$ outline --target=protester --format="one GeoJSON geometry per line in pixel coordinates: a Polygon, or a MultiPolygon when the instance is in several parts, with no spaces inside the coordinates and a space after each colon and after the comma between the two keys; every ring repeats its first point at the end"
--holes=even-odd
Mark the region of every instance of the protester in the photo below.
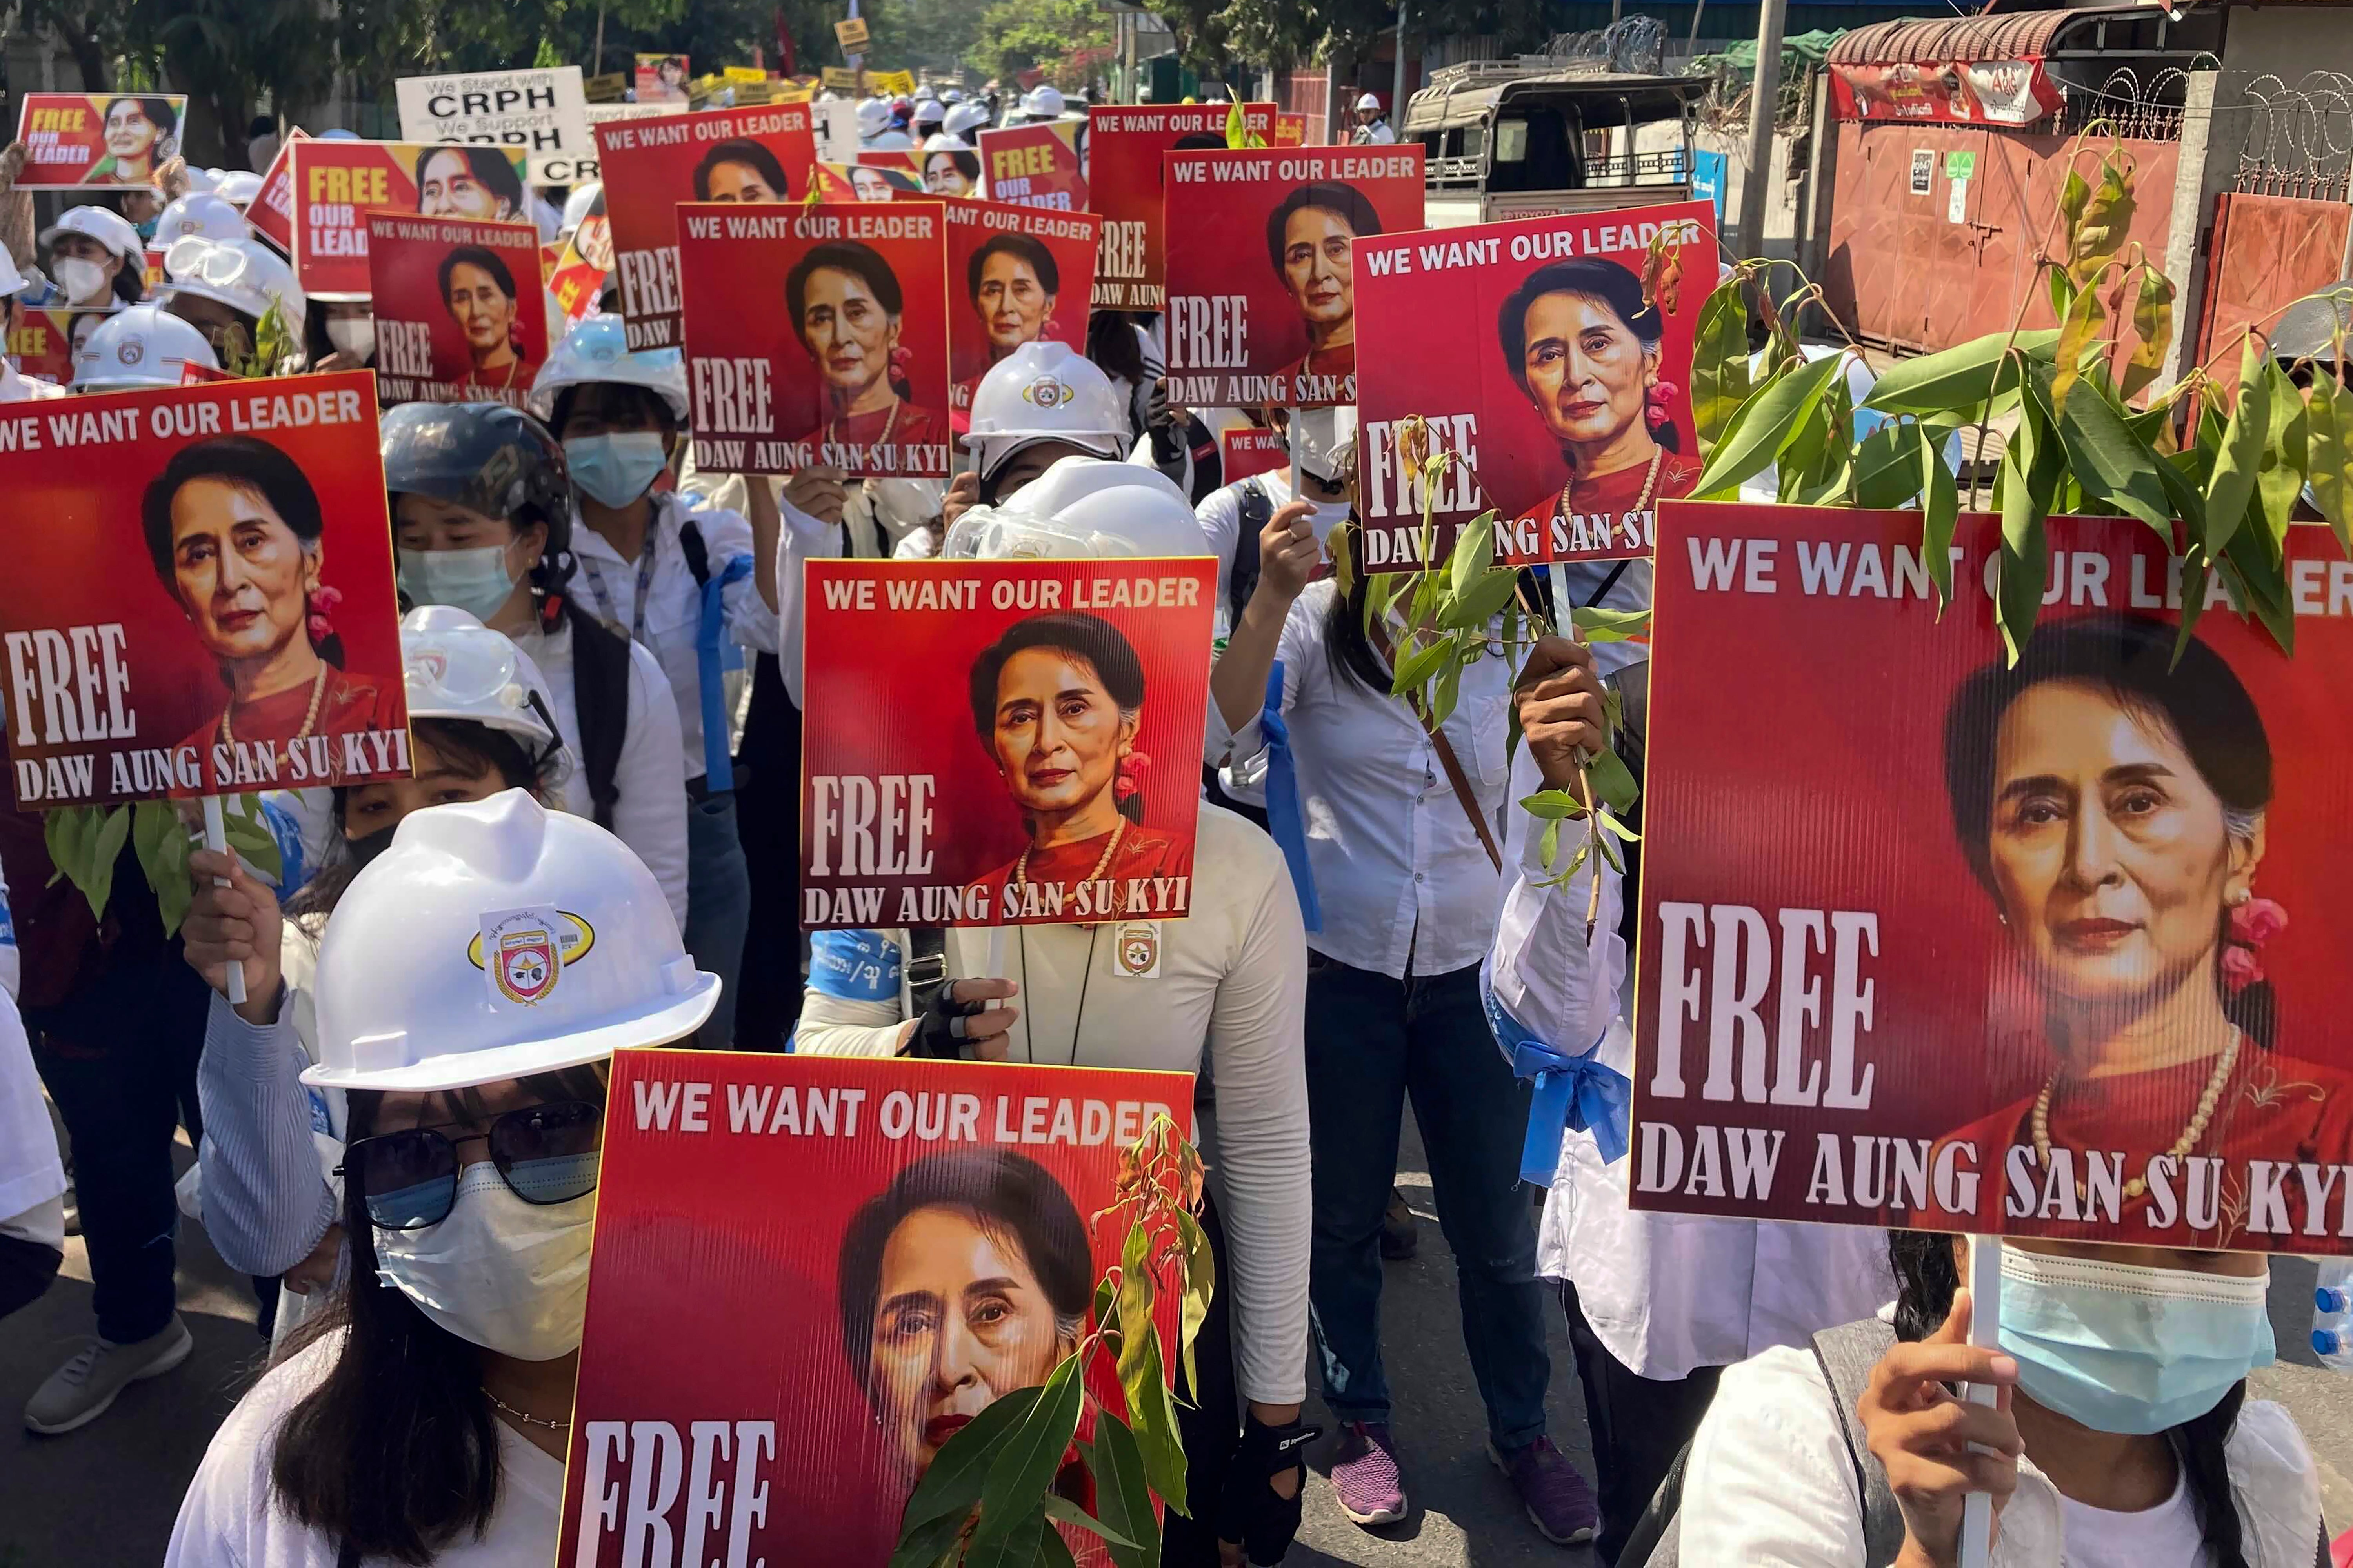
{"type": "MultiPolygon", "coordinates": [[[[0,246],[0,342],[11,341],[22,317],[22,297],[31,285],[16,266],[4,246],[0,246]]],[[[66,395],[64,388],[48,382],[20,374],[11,358],[0,353],[0,404],[66,395]]]]}
{"type": "Polygon", "coordinates": [[[2028,1240],[2003,1242],[1998,1350],[1970,1345],[1971,1294],[1961,1287],[1967,1239],[1908,1231],[1889,1238],[1897,1286],[1892,1324],[1876,1315],[1819,1336],[1810,1349],[1778,1347],[1726,1370],[1692,1447],[1673,1521],[1682,1563],[1957,1563],[1966,1492],[1989,1492],[1999,1517],[1991,1563],[2119,1568],[2195,1563],[2227,1568],[2326,1562],[2318,1475],[2301,1431],[2280,1405],[2247,1399],[2246,1373],[2274,1361],[2265,1260],[2257,1255],[2028,1240]],[[1993,1386],[1996,1405],[1962,1403],[1953,1384],[1993,1386]]]}
{"type": "Polygon", "coordinates": [[[249,232],[240,209],[215,193],[192,191],[165,205],[152,224],[153,232],[142,237],[146,244],[157,248],[166,248],[178,239],[195,234],[216,240],[243,239],[249,232]]]}
{"type": "MultiPolygon", "coordinates": [[[[608,626],[654,651],[670,680],[678,710],[689,796],[690,902],[684,931],[690,951],[731,985],[740,970],[751,889],[737,828],[721,671],[729,647],[776,652],[779,636],[776,571],[780,521],[756,507],[750,521],[734,512],[694,509],[679,490],[656,489],[681,440],[689,411],[683,360],[676,349],[627,353],[622,321],[601,315],[575,327],[535,379],[532,405],[563,443],[579,524],[572,536],[586,605],[608,626]]],[[[712,1016],[706,1042],[723,1047],[732,1037],[733,1001],[723,994],[712,1016]]]]}
{"type": "Polygon", "coordinates": [[[522,788],[553,805],[573,763],[555,729],[550,691],[525,655],[462,611],[436,605],[410,613],[402,636],[416,776],[332,791],[332,847],[316,877],[286,907],[233,856],[200,849],[191,858],[196,889],[185,926],[186,962],[214,987],[197,1087],[206,1122],[199,1151],[201,1211],[207,1236],[226,1263],[249,1276],[283,1279],[271,1330],[280,1343],[340,1281],[343,1239],[339,1183],[346,1107],[341,1093],[304,1089],[299,1074],[320,1060],[314,978],[321,936],[344,889],[390,843],[396,824],[418,809],[522,788]],[[225,992],[229,964],[242,967],[247,1001],[231,1005],[225,992]]]}
{"type": "Polygon", "coordinates": [[[143,245],[134,226],[120,214],[103,205],[69,206],[39,237],[50,254],[49,273],[63,297],[58,303],[75,309],[97,309],[138,302],[144,297],[143,245]]]}
{"type": "Polygon", "coordinates": [[[307,308],[304,331],[306,357],[311,368],[322,372],[374,368],[377,341],[371,300],[311,300],[307,308]]]}
{"type": "MultiPolygon", "coordinates": [[[[0,1010],[0,1320],[41,1298],[63,1261],[65,1173],[16,1000],[21,982],[12,929],[0,941],[0,980],[8,994],[0,1010]]],[[[5,889],[0,886],[0,925],[6,922],[5,889]]]]}
{"type": "Polygon", "coordinates": [[[965,443],[975,467],[955,477],[944,501],[942,528],[951,527],[970,506],[1000,504],[1067,456],[1118,459],[1128,441],[1118,392],[1099,369],[1061,342],[1036,340],[1019,346],[990,367],[974,389],[965,443]]]}
{"type": "Polygon", "coordinates": [[[1097,309],[1089,316],[1085,354],[1111,379],[1125,411],[1126,446],[1149,439],[1154,465],[1166,471],[1184,458],[1183,445],[1167,395],[1165,360],[1144,319],[1134,312],[1097,309]]]}
{"type": "Polygon", "coordinates": [[[1368,91],[1362,94],[1356,102],[1354,113],[1356,124],[1350,138],[1352,143],[1381,145],[1395,143],[1398,139],[1388,120],[1380,100],[1376,94],[1368,91]]]}
{"type": "Polygon", "coordinates": [[[274,308],[290,332],[306,320],[307,300],[288,263],[262,241],[251,238],[222,242],[194,236],[175,242],[164,254],[166,309],[204,332],[224,369],[241,369],[259,351],[261,321],[274,308]]]}
{"type": "Polygon", "coordinates": [[[248,126],[247,142],[248,149],[247,160],[250,170],[257,177],[267,174],[279,151],[280,140],[276,121],[269,116],[257,116],[248,126]]]}
{"type": "MultiPolygon", "coordinates": [[[[1214,806],[1203,806],[1197,829],[1191,912],[1164,927],[1156,979],[1110,981],[1091,1005],[1089,976],[1109,963],[1101,926],[1042,925],[990,931],[825,932],[818,936],[796,1049],[822,1055],[961,1057],[1202,1072],[1200,1142],[1215,1149],[1213,1194],[1203,1221],[1220,1254],[1219,1292],[1196,1357],[1204,1380],[1183,1420],[1194,1520],[1169,1513],[1166,1562],[1185,1565],[1218,1563],[1218,1541],[1246,1544],[1253,1562],[1276,1563],[1297,1528],[1306,1324],[1307,1121],[1301,1042],[1303,958],[1297,902],[1280,852],[1255,827],[1214,806]],[[1237,1389],[1226,1386],[1228,1310],[1239,1351],[1237,1389]],[[991,944],[1001,944],[1012,978],[990,974],[991,944]]],[[[1175,487],[1135,465],[1066,457],[1007,502],[966,510],[946,542],[950,556],[1166,556],[1200,553],[1198,529],[1175,487]]]]}
{"type": "Polygon", "coordinates": [[[147,303],[122,309],[103,321],[76,352],[72,388],[76,395],[183,384],[186,365],[215,372],[220,367],[209,343],[195,325],[167,312],[160,304],[147,303]]]}
{"type": "Polygon", "coordinates": [[[608,1060],[614,1049],[691,1037],[717,1000],[719,978],[692,969],[652,876],[615,837],[513,789],[479,803],[437,806],[416,815],[343,895],[321,949],[315,983],[320,1060],[302,1079],[348,1097],[343,1220],[353,1288],[248,1395],[216,1435],[190,1487],[164,1561],[173,1568],[210,1568],[226,1562],[319,1568],[366,1560],[522,1564],[553,1560],[583,1315],[608,1060]],[[578,931],[532,924],[541,910],[562,910],[578,931]],[[488,985],[469,954],[476,941],[490,948],[488,985]],[[512,959],[498,952],[499,932],[513,933],[512,959]]]}
{"type": "Polygon", "coordinates": [[[678,707],[655,653],[597,620],[574,595],[576,529],[562,451],[544,427],[528,415],[498,404],[410,405],[384,415],[382,446],[402,588],[413,605],[451,606],[512,639],[549,684],[557,730],[578,765],[565,779],[560,804],[617,834],[652,872],[682,927],[690,914],[690,821],[678,707]]]}
{"type": "Polygon", "coordinates": [[[1354,408],[1323,408],[1283,412],[1282,424],[1294,463],[1224,486],[1198,505],[1195,511],[1219,563],[1219,636],[1228,635],[1238,623],[1258,580],[1261,535],[1275,513],[1299,500],[1311,506],[1306,514],[1316,543],[1323,547],[1335,529],[1348,518],[1350,502],[1342,465],[1343,449],[1353,446],[1356,432],[1354,408]]]}

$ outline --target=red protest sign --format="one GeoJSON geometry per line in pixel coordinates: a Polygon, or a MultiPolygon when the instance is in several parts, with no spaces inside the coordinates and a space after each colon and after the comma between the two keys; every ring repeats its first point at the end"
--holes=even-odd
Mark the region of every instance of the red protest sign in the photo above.
{"type": "Polygon", "coordinates": [[[1369,149],[1172,152],[1165,158],[1166,228],[1166,342],[1171,401],[1188,406],[1316,406],[1356,402],[1356,327],[1354,257],[1357,247],[1372,237],[1422,228],[1424,153],[1418,144],[1369,149]]]}
{"type": "Polygon", "coordinates": [[[1073,119],[1017,127],[984,129],[976,134],[988,200],[1070,210],[1085,209],[1090,204],[1080,139],[1086,123],[1073,119]]]}
{"type": "Polygon", "coordinates": [[[568,323],[576,323],[596,312],[615,260],[610,227],[601,188],[576,228],[565,244],[546,279],[547,292],[568,323]]]}
{"type": "Polygon", "coordinates": [[[79,94],[32,92],[22,96],[17,138],[26,147],[26,163],[14,183],[16,189],[69,189],[113,186],[159,187],[157,170],[178,153],[187,99],[176,94],[79,94]]]}
{"type": "Polygon", "coordinates": [[[1695,325],[1716,273],[1713,205],[1701,202],[1428,231],[1356,246],[1356,298],[1359,319],[1360,502],[1365,564],[1371,572],[1411,570],[1419,562],[1424,488],[1396,437],[1401,420],[1426,417],[1434,447],[1461,451],[1470,461],[1448,470],[1431,509],[1439,557],[1451,551],[1456,527],[1490,507],[1497,510],[1496,560],[1505,563],[1641,558],[1651,552],[1651,518],[1658,501],[1688,494],[1701,469],[1688,394],[1695,325]]]}
{"type": "Polygon", "coordinates": [[[105,310],[20,310],[16,327],[9,334],[6,351],[23,374],[67,385],[72,381],[75,356],[88,337],[114,312],[111,308],[105,310]]]}
{"type": "Polygon", "coordinates": [[[364,782],[410,773],[402,663],[372,374],[355,372],[258,382],[250,380],[13,405],[0,420],[0,482],[16,505],[54,525],[21,539],[0,584],[0,626],[5,626],[11,785],[19,809],[364,782]]]}
{"type": "MultiPolygon", "coordinates": [[[[607,1568],[649,1529],[683,1542],[691,1559],[880,1567],[892,1558],[907,1500],[951,1435],[1002,1396],[1041,1384],[1089,1330],[1095,1281],[1120,1258],[1130,1211],[1118,1203],[1121,1155],[1157,1117],[1191,1127],[1192,1079],[1180,1073],[652,1049],[620,1053],[614,1061],[596,1202],[596,1228],[561,1528],[562,1568],[607,1568]],[[955,1355],[961,1373],[943,1382],[941,1356],[955,1355]]],[[[1111,1410],[1124,1409],[1115,1376],[1099,1363],[1088,1367],[1088,1388],[1111,1410]]],[[[1158,1296],[1173,1311],[1182,1282],[1170,1276],[1158,1296]]]]}
{"type": "Polygon", "coordinates": [[[806,197],[816,150],[807,105],[733,109],[603,122],[595,126],[629,348],[677,347],[682,341],[677,205],[687,202],[776,203],[806,197]]]}
{"type": "MultiPolygon", "coordinates": [[[[1099,308],[1154,311],[1163,309],[1164,260],[1163,155],[1172,150],[1224,149],[1229,104],[1180,106],[1094,107],[1090,110],[1090,186],[1092,206],[1105,218],[1093,304],[1099,308]]],[[[1272,131],[1274,109],[1271,103],[1243,105],[1248,130],[1264,138],[1272,131]]]]}
{"type": "Polygon", "coordinates": [[[525,408],[533,382],[549,350],[537,227],[528,223],[474,223],[378,213],[368,217],[372,308],[377,333],[376,370],[383,401],[496,401],[525,408]]]}
{"type": "Polygon", "coordinates": [[[2341,695],[2353,658],[2353,571],[2323,529],[2291,529],[2280,588],[2296,616],[2294,658],[2230,609],[2218,574],[2191,637],[2179,637],[2180,574],[2145,525],[2118,519],[2051,519],[2047,607],[2014,668],[1990,614],[2000,519],[1964,515],[1952,537],[1953,605],[1940,615],[1920,554],[1920,514],[1684,503],[1661,509],[1646,795],[1631,1190],[1635,1207],[2205,1248],[2353,1251],[2342,1195],[2353,1164],[2353,975],[2340,961],[2353,932],[2345,813],[2353,806],[2353,726],[2341,695]],[[1838,676],[1836,700],[1763,703],[1726,676],[1767,647],[1838,676]]]}
{"type": "Polygon", "coordinates": [[[308,139],[308,133],[297,126],[290,128],[264,174],[258,192],[245,212],[248,226],[281,252],[291,255],[295,204],[291,153],[295,142],[308,139]]]}
{"type": "Polygon", "coordinates": [[[865,161],[873,154],[860,154],[860,162],[854,164],[823,162],[815,164],[819,201],[833,203],[892,201],[902,195],[924,195],[921,182],[907,163],[871,163],[865,161]]]}
{"type": "Polygon", "coordinates": [[[1194,767],[1207,695],[1215,563],[1205,557],[1170,560],[814,561],[807,565],[802,926],[814,930],[909,923],[941,926],[1168,919],[1188,913],[1198,789],[1194,767]]]}
{"type": "Polygon", "coordinates": [[[690,56],[640,52],[635,58],[634,80],[635,100],[640,103],[687,103],[690,98],[690,56]]]}
{"type": "Polygon", "coordinates": [[[707,471],[776,474],[828,462],[857,477],[943,478],[949,472],[948,343],[944,222],[938,202],[745,206],[729,204],[682,204],[678,217],[695,461],[707,471]]]}
{"type": "Polygon", "coordinates": [[[1220,436],[1221,476],[1228,484],[1287,467],[1291,460],[1288,447],[1281,432],[1247,425],[1223,431],[1220,436]]]}
{"type": "Polygon", "coordinates": [[[916,153],[916,164],[924,192],[944,199],[983,198],[986,195],[980,153],[973,149],[941,148],[916,153]]]}
{"type": "Polygon", "coordinates": [[[427,217],[504,221],[528,217],[523,181],[526,154],[522,148],[468,144],[419,144],[310,138],[288,148],[294,207],[292,258],[302,290],[313,298],[345,300],[367,298],[369,287],[367,214],[392,209],[427,217]]]}
{"type": "Polygon", "coordinates": [[[1308,141],[1308,117],[1303,113],[1279,112],[1275,118],[1275,130],[1271,141],[1275,147],[1294,147],[1306,144],[1308,141]]]}
{"type": "Polygon", "coordinates": [[[973,200],[945,203],[951,366],[950,408],[955,429],[964,429],[973,393],[987,369],[1027,342],[1058,341],[1083,353],[1100,221],[1095,216],[973,200]]]}

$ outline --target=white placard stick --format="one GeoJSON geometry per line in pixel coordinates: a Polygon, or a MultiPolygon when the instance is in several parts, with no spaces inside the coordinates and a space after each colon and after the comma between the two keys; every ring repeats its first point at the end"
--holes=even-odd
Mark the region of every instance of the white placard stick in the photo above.
{"type": "MultiPolygon", "coordinates": [[[[208,795],[202,798],[206,847],[214,853],[228,853],[222,798],[216,795],[208,795]]],[[[242,1004],[248,999],[241,963],[232,961],[226,967],[225,995],[233,1005],[242,1004]]],[[[215,886],[225,888],[230,885],[228,879],[216,878],[215,886]]]]}
{"type": "MultiPolygon", "coordinates": [[[[1998,1337],[2002,1246],[1999,1237],[1974,1236],[1969,1238],[1968,1284],[1972,1310],[1968,1341],[1974,1347],[1999,1349],[1998,1337]]],[[[1966,1494],[1959,1542],[1959,1568],[1989,1568],[1994,1518],[1991,1494],[1974,1491],[1966,1494]]],[[[1998,1391],[1992,1384],[1965,1384],[1963,1396],[1972,1403],[1991,1407],[1996,1402],[1998,1391]]],[[[1991,1452],[1979,1445],[1971,1445],[1978,1452],[1991,1452]]]]}

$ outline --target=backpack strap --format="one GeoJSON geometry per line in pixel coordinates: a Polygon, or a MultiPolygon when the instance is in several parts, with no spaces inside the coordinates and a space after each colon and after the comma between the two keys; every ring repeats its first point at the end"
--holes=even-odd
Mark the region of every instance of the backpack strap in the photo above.
{"type": "Polygon", "coordinates": [[[920,1017],[948,982],[944,928],[909,928],[903,972],[909,992],[911,1016],[920,1017]]]}
{"type": "Polygon", "coordinates": [[[1229,576],[1229,606],[1232,624],[1238,626],[1261,574],[1261,534],[1272,517],[1272,498],[1256,478],[1238,481],[1235,487],[1240,512],[1240,525],[1229,576]]]}
{"type": "Polygon", "coordinates": [[[1617,1558],[1618,1568],[1680,1568],[1679,1530],[1677,1521],[1693,1445],[1688,1440],[1675,1455],[1658,1489],[1633,1526],[1617,1558]]]}
{"type": "Polygon", "coordinates": [[[581,760],[591,796],[594,821],[611,831],[618,794],[617,779],[618,763],[627,738],[632,656],[628,643],[584,613],[566,617],[573,633],[575,701],[583,753],[581,760]]]}
{"type": "Polygon", "coordinates": [[[705,587],[712,578],[708,547],[695,517],[689,515],[681,520],[681,542],[682,553],[699,589],[705,587]]]}
{"type": "Polygon", "coordinates": [[[1825,1379],[1854,1477],[1863,1531],[1866,1568],[1891,1568],[1902,1550],[1905,1531],[1900,1509],[1881,1463],[1871,1453],[1856,1406],[1876,1364],[1897,1342],[1894,1326],[1872,1317],[1812,1334],[1810,1345],[1825,1379]]]}

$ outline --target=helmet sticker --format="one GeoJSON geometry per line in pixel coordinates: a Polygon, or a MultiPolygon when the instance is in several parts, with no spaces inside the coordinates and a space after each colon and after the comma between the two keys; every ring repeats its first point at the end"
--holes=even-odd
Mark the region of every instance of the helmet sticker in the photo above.
{"type": "Polygon", "coordinates": [[[581,916],[548,906],[485,912],[467,952],[470,962],[484,973],[494,1005],[534,1006],[551,997],[557,987],[564,969],[582,960],[594,945],[594,928],[581,916]]]}

